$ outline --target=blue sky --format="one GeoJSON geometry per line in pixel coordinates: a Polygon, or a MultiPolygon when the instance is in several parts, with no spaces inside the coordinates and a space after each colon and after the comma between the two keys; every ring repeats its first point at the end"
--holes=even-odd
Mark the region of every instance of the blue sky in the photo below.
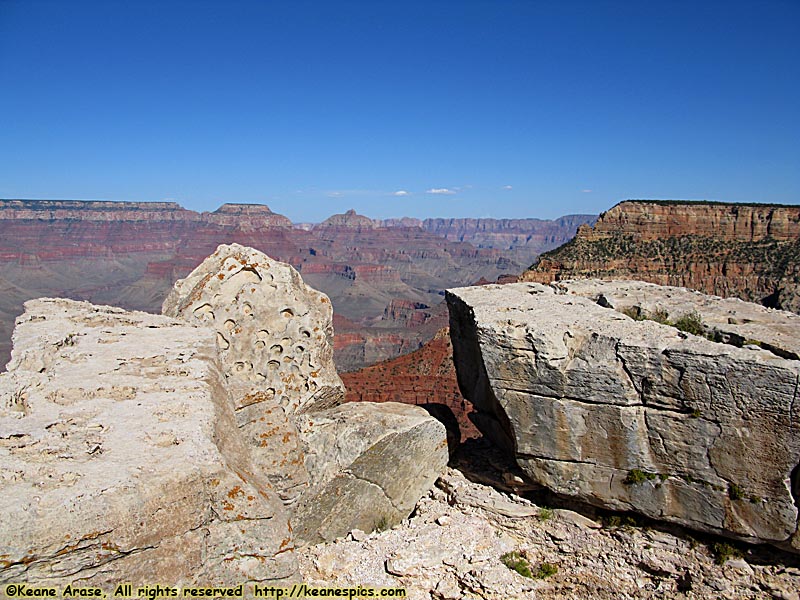
{"type": "Polygon", "coordinates": [[[193,210],[212,210],[224,202],[263,202],[296,221],[317,221],[352,207],[368,216],[553,217],[568,213],[599,212],[626,198],[669,198],[800,204],[800,1],[782,1],[438,1],[160,1],[0,0],[0,197],[176,201],[193,210]]]}

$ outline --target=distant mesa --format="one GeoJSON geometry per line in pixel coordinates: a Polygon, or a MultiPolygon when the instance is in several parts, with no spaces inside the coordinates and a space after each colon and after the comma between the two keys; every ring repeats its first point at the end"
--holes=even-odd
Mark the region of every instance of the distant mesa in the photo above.
{"type": "Polygon", "coordinates": [[[357,214],[354,209],[349,209],[346,213],[333,215],[318,225],[317,228],[327,228],[336,227],[358,229],[373,229],[379,226],[375,221],[365,216],[357,214]]]}
{"type": "Polygon", "coordinates": [[[282,215],[273,212],[267,205],[234,203],[226,203],[212,213],[203,213],[204,221],[224,226],[241,227],[291,227],[292,223],[290,219],[282,215]]]}

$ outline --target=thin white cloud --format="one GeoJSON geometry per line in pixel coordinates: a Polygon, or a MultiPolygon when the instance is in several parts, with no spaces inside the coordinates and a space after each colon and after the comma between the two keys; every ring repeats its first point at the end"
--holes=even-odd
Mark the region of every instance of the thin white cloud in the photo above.
{"type": "Polygon", "coordinates": [[[505,185],[501,187],[503,188],[501,189],[506,190],[512,190],[513,188],[513,186],[509,185],[505,185]]]}
{"type": "Polygon", "coordinates": [[[453,189],[445,188],[431,188],[425,192],[429,194],[448,195],[452,195],[457,193],[453,189]]]}
{"type": "Polygon", "coordinates": [[[590,193],[594,190],[588,189],[584,189],[580,191],[583,193],[590,193]]]}
{"type": "Polygon", "coordinates": [[[333,191],[326,194],[328,197],[335,198],[341,197],[345,194],[344,193],[340,191],[333,191]]]}
{"type": "Polygon", "coordinates": [[[404,190],[398,190],[393,193],[394,196],[408,196],[410,193],[408,191],[404,190]]]}

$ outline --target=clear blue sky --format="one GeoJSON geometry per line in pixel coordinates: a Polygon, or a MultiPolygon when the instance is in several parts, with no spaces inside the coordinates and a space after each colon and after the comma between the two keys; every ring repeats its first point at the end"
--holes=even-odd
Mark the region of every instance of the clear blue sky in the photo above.
{"type": "Polygon", "coordinates": [[[160,1],[0,0],[0,197],[177,201],[187,208],[210,211],[225,201],[265,203],[296,221],[316,221],[351,207],[372,217],[419,216],[553,217],[568,213],[599,212],[628,197],[800,203],[800,1],[776,1],[460,1],[160,1]]]}

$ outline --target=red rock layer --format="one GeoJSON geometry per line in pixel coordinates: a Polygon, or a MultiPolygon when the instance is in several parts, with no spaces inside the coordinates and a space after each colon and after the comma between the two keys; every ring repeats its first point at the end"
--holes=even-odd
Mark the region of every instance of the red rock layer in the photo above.
{"type": "Polygon", "coordinates": [[[346,401],[397,402],[433,407],[432,414],[445,415],[452,413],[458,426],[461,441],[481,435],[467,416],[472,410],[472,405],[462,397],[457,384],[449,334],[446,328],[439,331],[432,340],[414,352],[352,372],[340,374],[347,390],[346,401]]]}

